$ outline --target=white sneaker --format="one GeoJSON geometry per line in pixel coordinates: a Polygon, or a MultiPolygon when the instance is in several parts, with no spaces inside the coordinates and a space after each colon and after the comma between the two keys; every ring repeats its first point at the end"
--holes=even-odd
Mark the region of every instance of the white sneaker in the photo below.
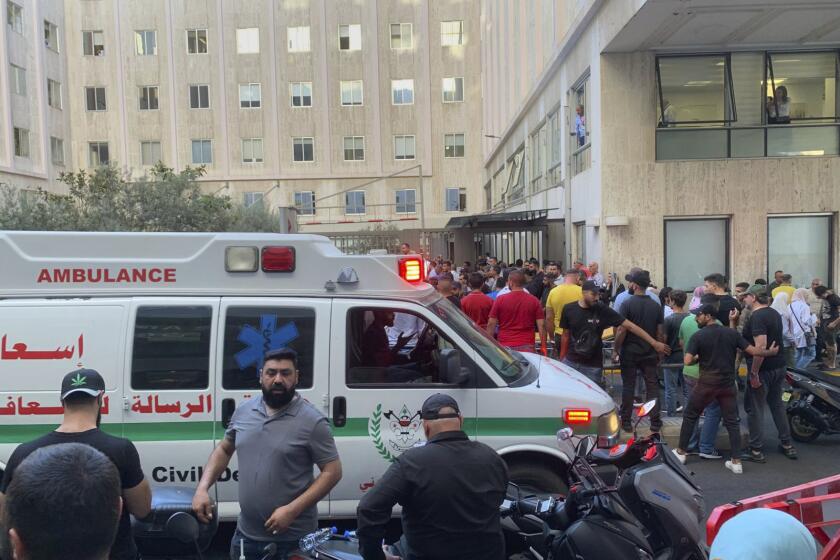
{"type": "Polygon", "coordinates": [[[672,453],[676,456],[679,462],[684,465],[685,464],[687,459],[685,454],[683,454],[679,453],[677,449],[672,449],[672,453]]]}
{"type": "Polygon", "coordinates": [[[725,464],[726,468],[731,471],[735,474],[743,474],[743,467],[741,463],[735,464],[729,459],[725,464]]]}

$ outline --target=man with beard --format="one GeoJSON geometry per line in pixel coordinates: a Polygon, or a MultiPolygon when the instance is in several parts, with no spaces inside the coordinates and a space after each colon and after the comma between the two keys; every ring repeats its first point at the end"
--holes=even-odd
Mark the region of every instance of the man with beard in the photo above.
{"type": "Polygon", "coordinates": [[[102,401],[105,390],[105,382],[99,373],[91,369],[81,369],[68,373],[63,379],[60,398],[64,407],[64,417],[61,425],[55,430],[31,442],[22,444],[16,448],[8,462],[0,488],[0,492],[5,493],[14,478],[15,469],[31,454],[38,449],[52,445],[66,443],[77,443],[89,445],[106,455],[115,465],[119,474],[123,506],[116,536],[108,557],[113,560],[135,560],[139,556],[132,536],[129,514],[141,519],[151,512],[151,490],[148,482],[144,477],[136,447],[128,440],[107,434],[99,430],[102,401]]]}
{"type": "Polygon", "coordinates": [[[267,543],[277,543],[277,559],[284,559],[297,548],[299,539],[317,529],[317,505],[341,479],[342,468],[328,421],[318,409],[296,393],[299,377],[297,353],[289,348],[267,351],[259,374],[262,393],[242,403],[233,414],[224,438],[211,454],[193,498],[193,509],[201,522],[208,523],[212,515],[212,503],[208,492],[229,463],[234,452],[238,452],[240,513],[230,552],[231,558],[258,559],[267,543]],[[313,463],[319,467],[320,475],[313,478],[313,463]]]}

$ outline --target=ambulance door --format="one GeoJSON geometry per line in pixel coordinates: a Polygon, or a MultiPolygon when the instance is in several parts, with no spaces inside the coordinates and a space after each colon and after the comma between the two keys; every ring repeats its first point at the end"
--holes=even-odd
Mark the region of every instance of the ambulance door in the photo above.
{"type": "MultiPolygon", "coordinates": [[[[289,347],[298,353],[300,377],[297,392],[327,416],[329,380],[328,374],[330,347],[330,300],[313,298],[222,298],[216,359],[220,376],[216,390],[216,395],[219,405],[215,410],[216,427],[215,438],[217,442],[224,437],[224,431],[234,410],[246,400],[261,393],[259,371],[262,366],[264,353],[268,350],[289,347]]],[[[238,510],[237,480],[238,482],[237,459],[235,454],[228,469],[216,485],[221,517],[232,517],[238,510]]],[[[329,514],[328,501],[319,502],[319,514],[329,514]]]]}
{"type": "Polygon", "coordinates": [[[426,440],[419,411],[426,397],[436,393],[449,394],[456,400],[465,419],[464,428],[471,437],[475,437],[477,391],[476,386],[477,370],[472,349],[466,346],[449,326],[427,309],[413,303],[376,300],[355,300],[335,299],[333,303],[330,395],[332,420],[343,467],[343,477],[331,495],[331,515],[336,516],[353,515],[360,498],[376,484],[395,457],[426,440]],[[458,361],[466,378],[459,384],[447,382],[446,372],[458,361]],[[407,343],[400,349],[395,348],[400,334],[407,343]]]}
{"type": "Polygon", "coordinates": [[[217,373],[212,358],[216,351],[219,298],[134,298],[130,307],[123,403],[124,413],[123,435],[136,443],[145,474],[153,485],[176,485],[195,487],[200,477],[200,470],[213,448],[214,414],[218,406],[213,390],[217,373]]]}

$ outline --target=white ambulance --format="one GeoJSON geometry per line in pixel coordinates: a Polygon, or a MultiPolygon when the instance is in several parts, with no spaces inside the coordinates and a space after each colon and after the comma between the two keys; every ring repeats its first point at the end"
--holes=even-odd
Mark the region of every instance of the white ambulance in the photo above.
{"type": "MultiPolygon", "coordinates": [[[[259,391],[258,372],[266,349],[289,346],[300,355],[301,382],[297,390],[331,419],[343,467],[343,480],[319,506],[323,517],[352,517],[360,497],[374,485],[395,457],[423,440],[419,406],[433,392],[449,393],[460,403],[468,435],[493,447],[507,461],[513,480],[547,491],[562,491],[561,471],[568,459],[555,447],[555,431],[571,423],[577,433],[595,433],[604,447],[617,441],[620,426],[612,399],[583,376],[560,363],[532,354],[521,354],[504,349],[423,281],[422,261],[417,256],[356,256],[343,254],[325,237],[307,235],[0,232],[0,470],[16,445],[45,433],[60,423],[62,411],[57,392],[63,375],[82,366],[100,371],[108,387],[102,413],[102,428],[136,442],[147,478],[154,484],[194,485],[236,406],[259,391]],[[392,352],[398,335],[412,338],[401,352],[392,352]],[[385,330],[390,346],[383,349],[385,330]]],[[[236,457],[216,486],[221,519],[232,519],[238,514],[236,457]]]]}

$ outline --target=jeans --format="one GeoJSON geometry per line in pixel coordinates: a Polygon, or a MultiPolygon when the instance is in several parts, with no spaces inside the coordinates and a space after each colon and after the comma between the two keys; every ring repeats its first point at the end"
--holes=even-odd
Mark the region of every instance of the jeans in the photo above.
{"type": "Polygon", "coordinates": [[[659,387],[657,367],[657,358],[628,364],[621,363],[622,391],[621,416],[622,423],[631,422],[633,413],[634,393],[637,378],[640,372],[644,380],[646,391],[646,401],[656,399],[656,404],[650,415],[650,424],[652,428],[659,428],[662,424],[661,415],[661,401],[659,393],[659,387]]]}
{"type": "Polygon", "coordinates": [[[563,363],[569,366],[585,376],[600,387],[604,388],[605,385],[603,380],[602,371],[602,367],[598,366],[592,366],[582,365],[566,358],[564,358],[563,363]]]}
{"type": "Polygon", "coordinates": [[[682,371],[682,367],[667,367],[671,364],[665,364],[663,368],[665,388],[665,408],[668,416],[675,416],[677,407],[678,385],[682,385],[681,393],[682,395],[681,401],[683,405],[687,404],[689,397],[689,391],[684,379],[682,371]]]}
{"type": "MultiPolygon", "coordinates": [[[[721,411],[719,403],[716,400],[706,406],[702,428],[699,423],[695,425],[695,429],[691,435],[688,445],[688,450],[698,449],[700,453],[712,454],[715,450],[715,444],[721,420],[721,411]]],[[[684,376],[685,384],[690,394],[692,394],[698,383],[698,379],[688,376],[684,376]]]]}
{"type": "Polygon", "coordinates": [[[816,346],[813,345],[808,346],[796,349],[796,354],[795,367],[799,369],[805,369],[816,357],[816,346]]]}
{"type": "MultiPolygon", "coordinates": [[[[262,560],[265,555],[264,548],[271,543],[267,542],[250,540],[242,534],[237,526],[231,542],[230,551],[230,560],[240,560],[240,552],[244,552],[245,560],[262,560]],[[240,550],[244,547],[244,551],[240,550]]],[[[277,552],[269,559],[274,560],[286,560],[289,554],[298,549],[299,541],[273,541],[277,547],[277,552]]]]}
{"type": "Polygon", "coordinates": [[[690,439],[696,428],[700,413],[710,404],[715,401],[719,404],[730,439],[731,457],[740,458],[741,446],[740,421],[738,415],[737,390],[734,379],[730,383],[723,385],[714,385],[698,382],[692,393],[683,416],[683,420],[680,433],[679,448],[683,450],[687,449],[690,439]]]}
{"type": "Polygon", "coordinates": [[[766,402],[776,426],[781,444],[787,446],[791,444],[790,430],[787,417],[785,405],[781,398],[783,384],[785,379],[786,367],[758,372],[762,384],[758,389],[754,389],[751,384],[747,383],[745,400],[749,401],[748,414],[748,423],[750,435],[750,447],[754,450],[758,451],[762,449],[764,441],[763,427],[764,423],[765,408],[763,403],[766,402]]]}

